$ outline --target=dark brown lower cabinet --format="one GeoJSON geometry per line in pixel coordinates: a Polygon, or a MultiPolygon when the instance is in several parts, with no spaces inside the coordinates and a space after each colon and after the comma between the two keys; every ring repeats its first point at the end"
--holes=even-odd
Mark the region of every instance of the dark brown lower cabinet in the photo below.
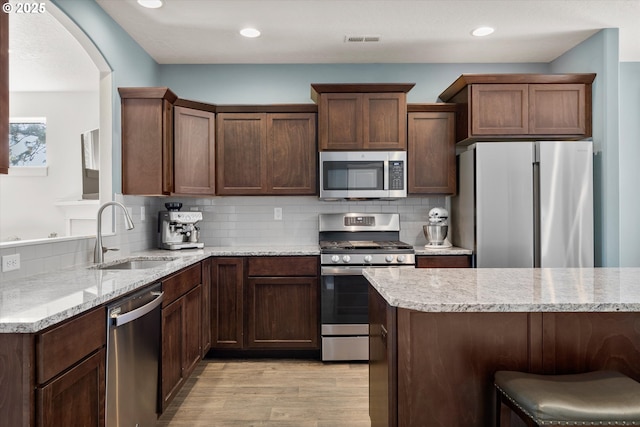
{"type": "Polygon", "coordinates": [[[15,427],[55,427],[60,426],[83,427],[103,427],[105,423],[105,408],[106,312],[104,307],[99,307],[60,323],[36,334],[22,334],[18,333],[0,334],[0,425],[15,427]]]}
{"type": "Polygon", "coordinates": [[[197,264],[181,271],[163,281],[163,290],[166,296],[161,312],[161,366],[160,385],[161,397],[160,408],[164,411],[191,373],[202,356],[202,300],[201,265],[197,264]]]}
{"type": "Polygon", "coordinates": [[[318,330],[318,283],[316,277],[259,277],[247,279],[247,348],[276,348],[280,349],[295,348],[317,348],[319,344],[318,330]]]}
{"type": "Polygon", "coordinates": [[[397,426],[397,360],[396,309],[388,305],[384,299],[376,292],[370,289],[368,306],[369,312],[369,389],[370,396],[369,403],[371,427],[397,426]]]}
{"type": "Polygon", "coordinates": [[[78,427],[105,426],[105,362],[106,350],[103,348],[44,386],[37,389],[38,413],[38,426],[43,427],[78,427]]]}
{"type": "Polygon", "coordinates": [[[224,257],[212,259],[211,276],[211,311],[212,349],[218,350],[319,350],[319,319],[318,256],[266,256],[264,257],[224,257]]]}
{"type": "MultiPolygon", "coordinates": [[[[539,373],[574,373],[602,369],[614,369],[640,381],[640,313],[509,313],[429,313],[392,307],[371,287],[369,301],[370,315],[370,413],[372,427],[471,426],[483,427],[494,424],[495,410],[495,395],[493,387],[493,374],[498,370],[518,370],[539,373]]],[[[502,407],[504,425],[517,426],[522,425],[502,407]]]]}
{"type": "Polygon", "coordinates": [[[244,258],[230,257],[212,258],[211,273],[211,321],[212,349],[241,349],[243,345],[243,320],[244,258]]]}
{"type": "Polygon", "coordinates": [[[162,370],[161,382],[162,404],[163,409],[167,406],[170,401],[184,381],[183,372],[182,354],[184,348],[182,332],[183,328],[182,324],[184,315],[184,306],[183,301],[179,300],[172,303],[162,309],[162,349],[161,356],[162,370]]]}

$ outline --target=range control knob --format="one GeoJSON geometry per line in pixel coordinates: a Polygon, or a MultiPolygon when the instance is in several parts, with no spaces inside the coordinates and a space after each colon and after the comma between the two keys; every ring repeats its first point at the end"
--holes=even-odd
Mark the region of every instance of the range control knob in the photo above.
{"type": "Polygon", "coordinates": [[[347,263],[350,262],[351,258],[349,255],[344,255],[342,258],[343,262],[347,263]]]}
{"type": "Polygon", "coordinates": [[[365,263],[371,263],[372,261],[372,256],[370,255],[365,255],[364,260],[365,263]]]}
{"type": "Polygon", "coordinates": [[[400,263],[406,262],[405,261],[406,257],[404,256],[406,255],[400,255],[397,257],[397,261],[400,263]]]}
{"type": "Polygon", "coordinates": [[[334,255],[331,257],[331,261],[334,263],[338,263],[340,261],[340,257],[338,255],[334,255]]]}
{"type": "Polygon", "coordinates": [[[389,263],[393,262],[394,258],[392,255],[388,255],[385,257],[385,261],[388,263],[389,263]]]}

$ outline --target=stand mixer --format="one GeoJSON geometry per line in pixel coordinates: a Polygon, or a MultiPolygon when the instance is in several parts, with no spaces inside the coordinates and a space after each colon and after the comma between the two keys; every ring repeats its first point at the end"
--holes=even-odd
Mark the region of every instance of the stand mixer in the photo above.
{"type": "Polygon", "coordinates": [[[203,219],[202,212],[179,212],[180,206],[175,206],[176,204],[166,203],[167,211],[160,211],[158,215],[158,247],[161,249],[167,249],[171,250],[195,248],[204,248],[204,243],[199,241],[199,229],[195,224],[203,219]]]}
{"type": "Polygon", "coordinates": [[[440,248],[448,248],[453,246],[447,238],[448,230],[448,220],[449,214],[447,210],[441,207],[437,207],[430,210],[428,215],[429,219],[429,224],[423,226],[423,232],[427,241],[425,248],[437,249],[440,248]]]}

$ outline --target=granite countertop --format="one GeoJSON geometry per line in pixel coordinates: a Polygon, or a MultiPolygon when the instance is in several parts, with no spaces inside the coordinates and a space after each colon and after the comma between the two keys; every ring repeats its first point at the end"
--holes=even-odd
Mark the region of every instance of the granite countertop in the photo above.
{"type": "Polygon", "coordinates": [[[472,250],[454,246],[446,248],[430,248],[423,245],[421,246],[414,246],[415,256],[428,255],[470,255],[474,254],[472,250]]]}
{"type": "Polygon", "coordinates": [[[371,284],[391,306],[426,312],[586,312],[640,311],[640,268],[531,269],[521,268],[499,269],[429,269],[395,268],[391,269],[365,269],[364,274],[371,284]]]}
{"type": "MultiPolygon", "coordinates": [[[[260,247],[207,247],[203,249],[174,251],[158,250],[149,250],[131,254],[127,259],[139,257],[158,259],[176,258],[157,267],[137,270],[103,270],[92,268],[92,264],[82,265],[10,281],[4,281],[0,287],[0,333],[34,333],[88,310],[113,300],[127,293],[155,282],[177,271],[211,256],[274,256],[319,255],[320,251],[317,245],[308,246],[260,247]]],[[[118,260],[113,258],[104,264],[112,264],[118,260]]]]}

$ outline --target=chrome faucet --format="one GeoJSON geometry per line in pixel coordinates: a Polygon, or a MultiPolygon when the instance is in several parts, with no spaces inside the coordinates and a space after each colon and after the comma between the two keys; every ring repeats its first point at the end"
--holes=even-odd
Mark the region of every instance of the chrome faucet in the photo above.
{"type": "Polygon", "coordinates": [[[100,263],[104,262],[104,254],[109,250],[119,250],[117,249],[110,249],[106,248],[102,245],[101,222],[101,216],[104,209],[108,206],[112,205],[121,207],[124,212],[125,216],[125,225],[127,230],[130,230],[134,228],[133,222],[125,206],[118,202],[114,201],[110,201],[103,204],[99,209],[97,215],[97,222],[96,245],[94,251],[94,263],[100,263]]]}

